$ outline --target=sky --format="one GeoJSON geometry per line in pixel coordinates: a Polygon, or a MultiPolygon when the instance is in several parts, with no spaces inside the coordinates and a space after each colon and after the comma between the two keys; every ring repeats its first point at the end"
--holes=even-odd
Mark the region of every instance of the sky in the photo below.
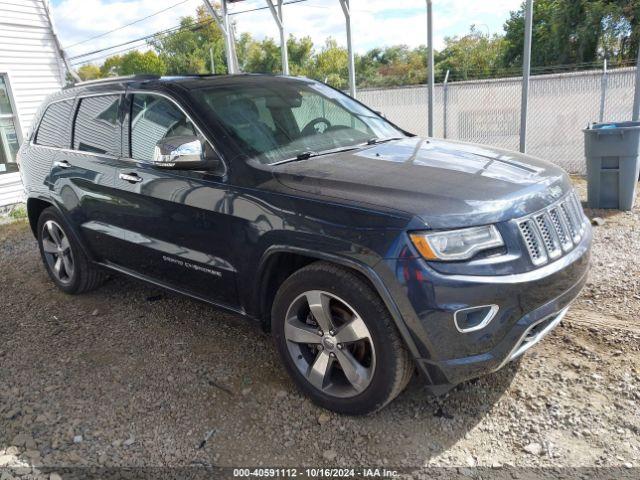
{"type": "MultiPolygon", "coordinates": [[[[200,0],[50,0],[55,24],[62,44],[70,57],[123,43],[179,24],[180,17],[193,14],[197,6],[203,4],[200,0]],[[164,12],[107,35],[79,44],[87,39],[143,18],[168,7],[172,7],[164,12]]],[[[426,43],[426,0],[405,0],[400,1],[378,0],[351,0],[353,42],[355,51],[361,53],[375,47],[405,44],[414,47],[426,43]]],[[[522,0],[434,0],[434,42],[436,50],[443,47],[445,36],[465,35],[473,23],[484,33],[501,33],[510,11],[518,9],[522,0]]],[[[296,36],[310,36],[316,46],[322,45],[329,36],[335,38],[339,44],[346,45],[345,23],[339,0],[306,0],[283,7],[286,31],[296,36]]],[[[264,10],[233,15],[237,33],[249,32],[259,40],[267,36],[278,39],[278,31],[270,12],[264,10]]],[[[230,13],[266,6],[266,0],[247,0],[230,5],[230,13]]],[[[95,56],[99,64],[103,59],[106,52],[95,56]]],[[[113,49],[114,53],[128,46],[113,49]]]]}

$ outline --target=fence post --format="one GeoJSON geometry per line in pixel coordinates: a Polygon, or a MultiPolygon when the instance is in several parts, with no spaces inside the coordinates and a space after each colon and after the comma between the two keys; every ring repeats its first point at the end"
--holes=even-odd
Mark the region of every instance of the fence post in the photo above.
{"type": "Polygon", "coordinates": [[[603,72],[601,82],[601,93],[600,104],[599,119],[599,123],[603,123],[604,119],[605,103],[606,99],[607,81],[607,60],[605,57],[603,65],[603,72]]]}
{"type": "Polygon", "coordinates": [[[447,69],[445,76],[443,84],[443,138],[447,139],[447,117],[448,95],[448,80],[450,71],[447,69]]]}
{"type": "Polygon", "coordinates": [[[434,132],[434,114],[433,116],[434,108],[434,63],[433,40],[432,0],[426,0],[427,8],[427,35],[428,65],[427,64],[428,75],[428,136],[433,138],[434,132]]]}
{"type": "Polygon", "coordinates": [[[638,58],[636,64],[635,88],[634,93],[634,99],[632,115],[632,121],[638,121],[640,114],[640,45],[638,51],[638,58]]]}
{"type": "Polygon", "coordinates": [[[531,59],[531,42],[532,32],[533,0],[527,0],[525,8],[525,21],[523,63],[522,93],[521,102],[520,138],[519,151],[526,154],[527,117],[528,119],[528,105],[529,83],[531,59]]]}

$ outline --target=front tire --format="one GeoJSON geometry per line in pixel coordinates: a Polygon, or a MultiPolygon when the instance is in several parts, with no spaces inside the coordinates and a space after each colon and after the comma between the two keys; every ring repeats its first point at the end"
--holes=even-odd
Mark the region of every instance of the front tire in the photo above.
{"type": "Polygon", "coordinates": [[[414,370],[414,366],[386,307],[377,294],[360,276],[346,269],[327,262],[316,262],[294,273],[285,281],[277,292],[272,311],[272,333],[282,361],[297,386],[317,404],[327,409],[346,414],[368,414],[379,410],[389,403],[405,388],[414,370]]]}
{"type": "Polygon", "coordinates": [[[47,207],[40,215],[37,226],[39,248],[45,268],[51,279],[59,289],[69,294],[77,294],[96,289],[104,280],[104,274],[88,259],[80,245],[69,232],[68,227],[54,207],[47,207]]]}

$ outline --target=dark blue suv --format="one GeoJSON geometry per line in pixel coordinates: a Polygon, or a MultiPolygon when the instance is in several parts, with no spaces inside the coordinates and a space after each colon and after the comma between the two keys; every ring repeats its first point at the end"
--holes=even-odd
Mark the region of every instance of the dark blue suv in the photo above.
{"type": "Polygon", "coordinates": [[[523,353],[557,325],[584,285],[589,265],[591,229],[567,176],[560,168],[532,157],[482,146],[417,137],[401,129],[357,101],[321,83],[301,78],[240,75],[120,78],[83,83],[48,98],[19,154],[31,227],[39,243],[44,265],[58,287],[68,293],[79,293],[97,287],[109,271],[127,274],[259,321],[271,331],[284,364],[298,386],[318,404],[339,412],[355,414],[378,411],[402,391],[417,368],[432,393],[441,394],[461,382],[496,370],[523,353]]]}

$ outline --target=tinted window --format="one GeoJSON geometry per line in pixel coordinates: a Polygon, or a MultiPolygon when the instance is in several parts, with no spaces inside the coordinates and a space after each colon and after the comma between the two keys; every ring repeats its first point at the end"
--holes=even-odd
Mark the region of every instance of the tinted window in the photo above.
{"type": "Polygon", "coordinates": [[[162,97],[156,95],[138,94],[133,97],[131,117],[131,158],[146,161],[153,161],[154,152],[157,142],[164,138],[176,136],[197,135],[195,128],[183,112],[172,102],[162,97]]]}
{"type": "Polygon", "coordinates": [[[120,152],[121,132],[118,115],[120,96],[116,95],[89,97],[81,99],[74,125],[74,149],[82,151],[119,156],[120,152]]]}
{"type": "Polygon", "coordinates": [[[36,135],[35,142],[38,145],[60,148],[69,148],[67,133],[68,131],[67,126],[69,122],[72,111],[73,101],[70,100],[54,103],[48,107],[44,114],[36,135]]]}
{"type": "Polygon", "coordinates": [[[224,129],[243,149],[248,156],[261,162],[271,164],[296,158],[300,153],[307,152],[319,153],[343,149],[359,148],[372,139],[385,140],[405,137],[403,133],[383,118],[342,93],[322,84],[311,81],[261,77],[254,81],[249,78],[190,89],[194,107],[200,109],[201,114],[222,125],[224,129]]]}
{"type": "Polygon", "coordinates": [[[291,111],[295,119],[299,129],[302,130],[317,119],[325,119],[329,122],[319,128],[323,128],[329,125],[335,127],[344,127],[356,129],[365,133],[369,132],[366,124],[359,118],[355,117],[346,109],[342,106],[324,97],[313,92],[302,91],[300,106],[292,108],[291,111]]]}

